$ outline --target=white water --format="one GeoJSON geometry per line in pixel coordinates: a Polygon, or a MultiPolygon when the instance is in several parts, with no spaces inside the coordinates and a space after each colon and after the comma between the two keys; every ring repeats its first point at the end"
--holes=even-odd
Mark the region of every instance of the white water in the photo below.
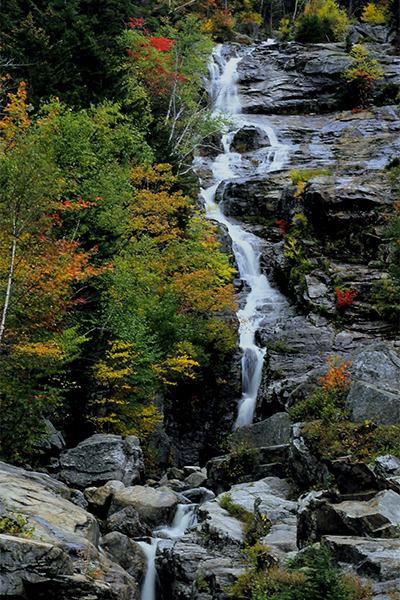
{"type": "Polygon", "coordinates": [[[147,559],[147,569],[144,581],[141,590],[141,600],[156,600],[156,578],[157,576],[155,564],[155,559],[158,542],[160,538],[167,538],[174,539],[182,536],[187,528],[196,523],[195,505],[188,505],[178,504],[173,521],[170,527],[159,528],[154,531],[154,537],[151,544],[144,542],[139,542],[147,559]]]}
{"type": "Polygon", "coordinates": [[[147,569],[144,581],[141,590],[141,600],[156,600],[156,575],[155,558],[157,547],[157,543],[158,541],[155,537],[150,544],[142,541],[138,542],[142,549],[147,559],[147,569]]]}
{"type": "Polygon", "coordinates": [[[261,240],[226,218],[214,201],[216,189],[221,181],[234,178],[242,175],[245,167],[248,173],[248,165],[240,153],[230,152],[230,144],[236,131],[246,125],[255,125],[266,133],[271,145],[257,152],[257,165],[253,168],[252,175],[261,174],[281,169],[288,155],[287,147],[279,143],[275,134],[266,117],[254,116],[242,114],[236,83],[237,75],[236,69],[241,57],[232,58],[226,61],[222,55],[221,46],[215,51],[210,69],[210,95],[214,99],[216,112],[222,110],[232,116],[233,125],[230,132],[223,136],[224,153],[219,155],[212,164],[212,173],[216,183],[202,192],[208,216],[226,226],[233,243],[233,249],[238,266],[240,276],[251,290],[246,299],[245,306],[238,311],[240,343],[243,352],[242,363],[242,397],[239,403],[235,428],[252,423],[258,390],[260,384],[265,350],[255,344],[255,334],[264,318],[278,321],[280,308],[286,304],[282,296],[272,288],[260,268],[261,240]]]}

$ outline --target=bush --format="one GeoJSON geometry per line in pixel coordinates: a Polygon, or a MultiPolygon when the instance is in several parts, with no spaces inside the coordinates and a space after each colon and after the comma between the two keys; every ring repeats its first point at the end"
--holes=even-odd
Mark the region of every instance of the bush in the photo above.
{"type": "Polygon", "coordinates": [[[296,24],[296,28],[295,39],[300,42],[307,43],[314,43],[332,41],[343,41],[345,37],[349,24],[345,10],[341,8],[335,0],[312,0],[306,6],[303,13],[299,17],[296,24]]]}
{"type": "Polygon", "coordinates": [[[346,70],[341,76],[342,84],[339,91],[345,104],[353,107],[360,105],[364,107],[371,98],[375,81],[383,77],[383,72],[377,61],[371,58],[369,53],[365,49],[362,44],[356,44],[351,50],[350,55],[354,60],[353,65],[346,70]]]}
{"type": "Polygon", "coordinates": [[[369,585],[364,585],[354,577],[343,575],[335,565],[328,549],[323,547],[319,549],[312,548],[298,560],[293,561],[285,568],[274,566],[266,570],[250,570],[239,577],[231,593],[233,599],[266,600],[369,600],[372,596],[369,585]]]}
{"type": "Polygon", "coordinates": [[[369,3],[368,5],[364,7],[363,12],[360,18],[360,20],[373,25],[380,25],[385,24],[386,20],[386,8],[384,5],[380,4],[369,3]]]}

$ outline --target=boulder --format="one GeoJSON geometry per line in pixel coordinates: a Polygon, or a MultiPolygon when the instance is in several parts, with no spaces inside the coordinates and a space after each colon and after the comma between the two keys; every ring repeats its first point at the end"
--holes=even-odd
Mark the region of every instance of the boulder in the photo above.
{"type": "Polygon", "coordinates": [[[302,423],[296,423],[292,428],[289,455],[289,464],[292,475],[294,479],[301,489],[308,488],[316,484],[320,484],[325,482],[329,479],[330,473],[327,465],[318,460],[315,456],[311,454],[302,437],[301,432],[302,423]]]}
{"type": "Polygon", "coordinates": [[[229,598],[229,589],[240,574],[244,573],[245,569],[241,560],[232,556],[228,558],[225,553],[220,553],[215,549],[210,551],[200,545],[200,541],[196,535],[191,534],[184,536],[174,543],[170,541],[163,541],[159,542],[156,558],[156,564],[164,599],[169,600],[204,600],[210,597],[221,599],[229,598]]]}
{"type": "Polygon", "coordinates": [[[259,149],[264,146],[270,146],[270,141],[266,133],[261,128],[254,126],[245,126],[238,130],[233,137],[230,146],[230,151],[245,152],[259,149]]]}
{"type": "Polygon", "coordinates": [[[240,427],[231,437],[235,440],[244,441],[252,446],[256,448],[282,445],[289,442],[291,427],[288,414],[284,412],[279,412],[265,420],[257,423],[240,427]]]}
{"type": "Polygon", "coordinates": [[[142,452],[138,438],[134,436],[129,436],[124,440],[118,435],[96,434],[83,441],[77,447],[60,454],[60,478],[69,485],[80,488],[86,488],[90,486],[102,486],[110,480],[118,480],[127,485],[140,482],[144,472],[144,466],[142,452]]]}
{"type": "Polygon", "coordinates": [[[27,528],[34,527],[34,539],[40,539],[46,543],[57,544],[67,551],[71,547],[77,547],[86,548],[88,542],[97,545],[99,537],[99,527],[95,517],[80,507],[72,503],[60,495],[65,489],[64,485],[43,474],[30,472],[0,463],[0,479],[1,495],[6,504],[7,509],[23,516],[27,523],[27,528]]]}
{"type": "Polygon", "coordinates": [[[30,472],[0,463],[0,484],[3,501],[2,513],[25,521],[24,531],[32,538],[27,539],[4,535],[0,535],[0,549],[1,595],[34,600],[56,598],[60,600],[79,600],[89,596],[104,600],[135,600],[138,593],[136,581],[119,566],[100,554],[97,548],[99,537],[99,526],[94,516],[62,496],[71,494],[65,485],[41,473],[30,472]]]}
{"type": "Polygon", "coordinates": [[[298,530],[297,539],[298,545],[301,549],[308,544],[320,541],[321,536],[330,534],[364,536],[379,538],[390,538],[398,536],[397,526],[400,521],[400,495],[391,490],[384,490],[377,493],[367,492],[356,495],[341,496],[332,492],[311,492],[301,499],[298,511],[298,530]]]}
{"type": "Polygon", "coordinates": [[[400,476],[400,459],[390,454],[385,456],[375,457],[375,465],[374,472],[379,476],[387,478],[390,477],[396,477],[400,476]]]}
{"type": "Polygon", "coordinates": [[[150,487],[138,486],[131,486],[121,490],[117,490],[114,494],[109,511],[108,517],[111,517],[115,513],[129,506],[135,509],[146,524],[151,527],[170,524],[173,518],[178,502],[178,498],[176,494],[169,489],[165,487],[154,489],[150,487]]]}
{"type": "Polygon", "coordinates": [[[143,521],[138,511],[134,507],[129,505],[121,510],[114,513],[107,518],[106,525],[107,529],[123,534],[131,538],[149,536],[151,532],[148,526],[143,521]]]}
{"type": "Polygon", "coordinates": [[[233,517],[225,510],[220,507],[217,501],[210,501],[202,505],[199,509],[198,516],[201,523],[201,529],[208,541],[208,545],[214,549],[220,549],[230,547],[233,551],[244,547],[245,540],[243,526],[238,520],[233,517]]]}
{"type": "Polygon", "coordinates": [[[345,563],[349,563],[353,565],[358,575],[362,576],[366,576],[379,581],[391,581],[400,578],[400,539],[370,539],[363,537],[352,537],[328,535],[323,538],[322,543],[329,549],[336,560],[345,563]]]}
{"type": "Polygon", "coordinates": [[[372,421],[375,425],[396,425],[400,424],[400,397],[399,393],[393,393],[379,389],[374,385],[358,381],[353,386],[349,394],[346,399],[345,407],[349,410],[351,422],[362,423],[368,420],[372,421]]]}
{"type": "Polygon", "coordinates": [[[25,593],[23,580],[27,580],[32,582],[45,580],[51,577],[58,577],[62,575],[72,575],[74,571],[73,562],[67,553],[51,544],[0,534],[0,597],[8,596],[23,597],[25,593]]]}
{"type": "Polygon", "coordinates": [[[184,479],[185,484],[191,488],[200,487],[204,484],[207,479],[207,475],[202,472],[198,471],[193,473],[192,473],[187,477],[184,479]]]}
{"type": "Polygon", "coordinates": [[[113,531],[100,538],[100,547],[106,552],[109,559],[120,565],[123,569],[139,582],[146,570],[147,564],[146,557],[139,543],[135,542],[125,535],[117,531],[113,531]]]}
{"type": "Polygon", "coordinates": [[[107,511],[110,504],[113,493],[119,489],[123,489],[125,486],[121,481],[115,480],[109,480],[104,486],[98,487],[89,487],[84,490],[84,496],[86,500],[90,505],[93,511],[99,510],[103,509],[107,511]]]}

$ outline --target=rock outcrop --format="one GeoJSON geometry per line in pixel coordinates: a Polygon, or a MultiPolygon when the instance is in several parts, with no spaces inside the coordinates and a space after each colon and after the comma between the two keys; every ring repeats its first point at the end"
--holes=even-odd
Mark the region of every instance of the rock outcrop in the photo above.
{"type": "Polygon", "coordinates": [[[59,459],[59,477],[69,485],[80,488],[86,488],[90,486],[100,486],[111,480],[117,480],[127,485],[139,483],[143,475],[144,469],[142,452],[138,438],[134,436],[129,436],[124,440],[118,435],[111,435],[97,434],[81,442],[77,447],[62,453],[59,459]]]}

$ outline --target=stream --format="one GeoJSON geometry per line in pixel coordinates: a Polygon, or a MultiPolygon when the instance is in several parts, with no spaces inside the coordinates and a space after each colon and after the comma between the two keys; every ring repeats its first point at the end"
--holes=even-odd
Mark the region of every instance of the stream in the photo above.
{"type": "Polygon", "coordinates": [[[232,245],[241,280],[245,283],[245,289],[249,290],[244,304],[237,313],[239,324],[239,344],[242,351],[242,397],[239,403],[235,429],[252,423],[262,372],[265,350],[256,344],[255,335],[262,321],[268,318],[269,322],[279,323],[283,309],[287,304],[285,298],[276,290],[272,288],[260,267],[261,241],[253,234],[247,231],[238,223],[226,217],[220,208],[214,201],[216,190],[221,182],[232,178],[262,174],[282,169],[288,155],[288,146],[279,143],[276,134],[267,117],[242,114],[236,83],[237,74],[236,70],[242,56],[224,59],[222,44],[214,52],[210,72],[209,92],[215,103],[215,112],[222,111],[230,116],[232,124],[229,132],[222,137],[224,152],[217,156],[211,166],[214,184],[208,188],[202,190],[207,216],[225,226],[232,241],[232,245]],[[245,126],[256,126],[263,131],[271,143],[258,151],[256,164],[245,161],[240,153],[231,151],[230,146],[235,133],[245,126]]]}

